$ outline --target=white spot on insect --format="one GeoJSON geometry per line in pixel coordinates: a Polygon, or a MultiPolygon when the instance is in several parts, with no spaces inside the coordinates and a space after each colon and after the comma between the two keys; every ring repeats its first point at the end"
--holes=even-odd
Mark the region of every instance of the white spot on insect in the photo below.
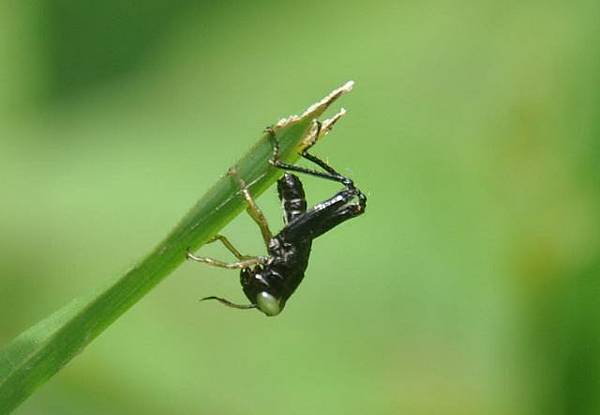
{"type": "Polygon", "coordinates": [[[255,278],[263,283],[263,284],[268,285],[268,284],[264,278],[263,278],[262,274],[255,274],[255,278]]]}

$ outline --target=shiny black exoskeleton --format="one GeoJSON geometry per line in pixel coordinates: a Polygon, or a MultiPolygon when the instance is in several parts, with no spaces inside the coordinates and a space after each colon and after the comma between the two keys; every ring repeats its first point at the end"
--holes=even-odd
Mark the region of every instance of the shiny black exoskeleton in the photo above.
{"type": "MultiPolygon", "coordinates": [[[[254,302],[260,292],[267,291],[275,298],[281,298],[281,310],[285,303],[301,282],[308,264],[312,242],[312,238],[307,238],[303,235],[288,235],[285,226],[282,231],[270,239],[267,248],[270,261],[264,265],[260,264],[252,268],[245,268],[241,270],[240,281],[245,294],[250,301],[254,302]]],[[[300,179],[292,174],[286,173],[277,183],[278,194],[284,211],[284,222],[288,224],[303,215],[306,211],[307,207],[304,190],[300,179]]]]}
{"type": "Polygon", "coordinates": [[[271,316],[279,314],[302,280],[307,267],[313,240],[343,222],[365,212],[367,198],[354,184],[352,180],[340,174],[322,160],[305,151],[300,156],[320,166],[325,171],[318,171],[285,163],[279,160],[279,148],[273,132],[271,136],[274,142],[274,154],[271,165],[286,171],[277,183],[278,195],[282,204],[285,227],[277,234],[272,236],[265,218],[257,207],[244,182],[235,171],[230,171],[230,175],[237,177],[242,193],[248,204],[248,212],[260,227],[268,252],[267,257],[250,257],[241,255],[224,236],[218,235],[209,242],[219,240],[238,258],[238,262],[228,264],[214,259],[187,254],[190,259],[226,268],[241,268],[240,279],[243,290],[250,302],[248,305],[239,305],[219,297],[208,297],[204,299],[215,299],[228,306],[241,309],[257,308],[267,315],[271,316]],[[316,205],[308,210],[304,191],[301,180],[290,171],[303,173],[342,183],[345,187],[329,199],[316,205]]]}

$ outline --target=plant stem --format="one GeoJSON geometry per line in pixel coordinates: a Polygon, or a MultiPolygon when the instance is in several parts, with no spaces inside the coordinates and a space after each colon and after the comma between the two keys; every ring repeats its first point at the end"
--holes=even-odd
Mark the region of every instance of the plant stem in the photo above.
{"type": "MultiPolygon", "coordinates": [[[[41,385],[56,373],[119,317],[153,288],[186,259],[186,253],[197,249],[215,234],[245,208],[245,203],[239,194],[239,186],[230,176],[224,175],[196,204],[162,242],[132,269],[119,279],[89,296],[77,299],[24,332],[10,343],[0,354],[0,414],[8,413],[14,409],[41,385]]],[[[320,137],[315,137],[314,121],[340,96],[351,89],[353,83],[349,82],[309,108],[300,116],[292,116],[282,120],[273,127],[280,143],[282,160],[293,163],[298,157],[298,152],[320,137]]],[[[266,133],[236,165],[236,169],[248,184],[252,193],[257,196],[271,186],[282,173],[267,163],[273,152],[270,141],[266,133]]],[[[320,136],[325,135],[344,112],[343,110],[334,117],[324,122],[320,136]]]]}

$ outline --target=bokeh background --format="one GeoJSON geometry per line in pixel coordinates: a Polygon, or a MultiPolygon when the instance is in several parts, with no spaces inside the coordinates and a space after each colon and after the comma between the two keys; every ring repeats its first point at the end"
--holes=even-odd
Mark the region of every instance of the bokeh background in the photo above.
{"type": "MultiPolygon", "coordinates": [[[[66,303],[124,272],[161,239],[198,198],[256,140],[265,126],[302,109],[347,80],[356,80],[355,90],[338,103],[350,112],[316,151],[354,179],[369,196],[368,213],[317,240],[306,279],[281,316],[269,319],[255,312],[239,312],[196,301],[207,294],[243,299],[236,273],[186,263],[111,327],[15,412],[21,414],[284,414],[596,414],[600,412],[600,256],[599,252],[600,162],[600,48],[600,4],[596,1],[328,1],[280,2],[124,1],[11,0],[0,3],[0,345],[66,303]]],[[[248,217],[240,216],[223,231],[246,253],[263,252],[259,233],[248,217]]],[[[337,186],[309,178],[304,181],[312,204],[332,194],[337,186]]],[[[276,229],[281,220],[274,189],[258,199],[276,229]]],[[[212,245],[201,252],[226,259],[227,251],[212,245]]]]}

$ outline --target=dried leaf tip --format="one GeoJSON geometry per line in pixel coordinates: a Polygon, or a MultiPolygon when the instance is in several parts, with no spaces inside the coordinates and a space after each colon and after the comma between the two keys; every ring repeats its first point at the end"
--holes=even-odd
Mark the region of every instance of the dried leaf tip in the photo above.
{"type": "Polygon", "coordinates": [[[322,122],[322,129],[323,131],[321,135],[326,135],[333,127],[338,121],[342,117],[348,112],[343,108],[342,108],[332,117],[327,119],[322,122]]]}
{"type": "Polygon", "coordinates": [[[305,149],[311,147],[318,141],[325,137],[333,128],[337,121],[343,117],[347,112],[343,107],[333,116],[323,121],[321,124],[320,132],[317,127],[316,122],[310,132],[302,142],[299,148],[305,149]],[[317,131],[319,133],[317,136],[317,131]]]}
{"type": "Polygon", "coordinates": [[[341,96],[352,90],[355,81],[349,81],[335,89],[326,96],[306,109],[301,115],[293,115],[282,119],[273,127],[278,128],[282,128],[292,123],[300,121],[301,119],[310,118],[317,118],[334,102],[341,96]]]}
{"type": "Polygon", "coordinates": [[[351,91],[354,85],[354,81],[348,81],[342,86],[337,88],[330,93],[319,101],[309,107],[301,116],[303,118],[308,117],[312,115],[316,117],[326,110],[331,104],[341,96],[346,93],[351,91]]]}

